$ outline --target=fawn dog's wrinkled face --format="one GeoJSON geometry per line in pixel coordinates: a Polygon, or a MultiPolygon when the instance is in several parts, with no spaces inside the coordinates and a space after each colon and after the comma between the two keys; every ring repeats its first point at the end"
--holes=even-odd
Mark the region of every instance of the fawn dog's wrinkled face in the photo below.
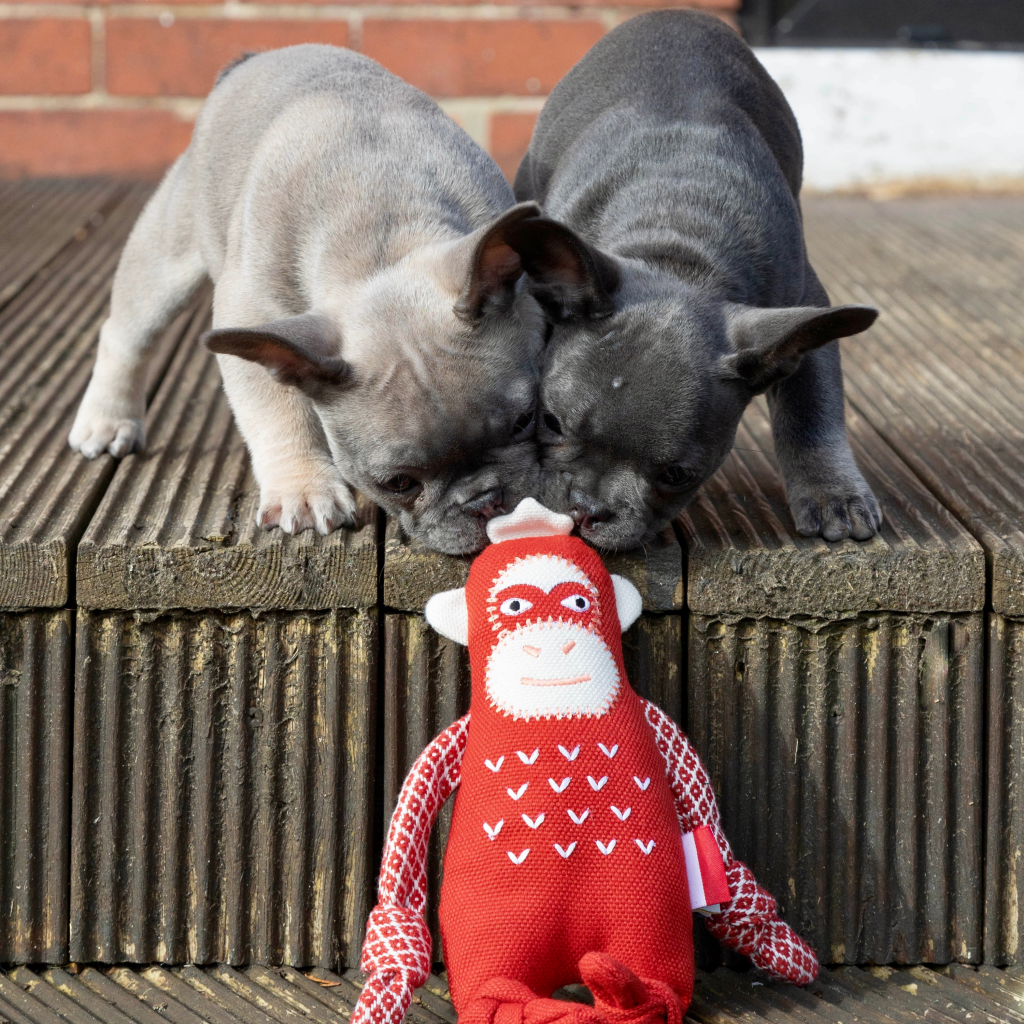
{"type": "Polygon", "coordinates": [[[602,716],[612,708],[625,683],[620,634],[639,617],[643,602],[635,587],[620,576],[609,575],[596,552],[579,538],[569,535],[575,525],[569,516],[555,513],[528,496],[512,513],[491,520],[487,532],[493,543],[473,562],[467,587],[435,594],[424,609],[428,622],[443,635],[470,646],[474,707],[479,700],[501,715],[523,720],[602,716]]]}
{"type": "Polygon", "coordinates": [[[542,276],[551,262],[545,252],[550,229],[535,204],[524,202],[469,236],[424,245],[373,279],[344,309],[326,308],[252,328],[215,330],[206,337],[210,349],[263,364],[279,382],[300,389],[312,402],[335,461],[345,477],[401,521],[405,531],[439,552],[469,554],[484,546],[486,522],[539,488],[535,430],[536,393],[546,323],[540,308],[520,282],[526,261],[542,276]]]}
{"type": "Polygon", "coordinates": [[[550,481],[546,500],[572,515],[583,538],[606,550],[624,550],[653,541],[724,461],[749,400],[796,370],[803,354],[830,341],[866,330],[878,313],[869,307],[763,309],[719,300],[634,260],[619,259],[597,250],[562,226],[563,261],[541,274],[526,262],[531,288],[550,321],[537,408],[537,431],[542,469],[550,481]]]}

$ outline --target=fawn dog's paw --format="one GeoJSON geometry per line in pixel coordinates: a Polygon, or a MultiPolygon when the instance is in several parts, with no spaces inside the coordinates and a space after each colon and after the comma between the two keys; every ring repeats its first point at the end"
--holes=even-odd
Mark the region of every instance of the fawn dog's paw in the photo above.
{"type": "Polygon", "coordinates": [[[303,484],[286,487],[265,486],[261,490],[261,499],[256,518],[259,526],[266,529],[277,526],[289,534],[296,534],[312,527],[323,536],[340,527],[352,527],[355,523],[356,504],[352,491],[334,469],[327,471],[323,470],[303,484]]]}
{"type": "Polygon", "coordinates": [[[145,443],[145,424],[142,418],[131,415],[130,411],[107,409],[91,400],[87,392],[78,411],[68,439],[70,447],[89,459],[93,459],[106,452],[117,458],[142,449],[145,443]]]}

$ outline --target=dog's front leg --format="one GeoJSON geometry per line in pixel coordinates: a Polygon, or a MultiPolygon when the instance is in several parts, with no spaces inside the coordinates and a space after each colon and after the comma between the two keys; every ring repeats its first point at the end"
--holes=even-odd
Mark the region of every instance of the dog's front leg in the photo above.
{"type": "Polygon", "coordinates": [[[845,429],[843,377],[837,340],[805,355],[796,371],[768,390],[776,452],[783,474],[789,504],[798,532],[806,536],[819,535],[830,541],[850,537],[865,541],[877,533],[883,519],[877,501],[855,461],[845,429]]]}
{"type": "Polygon", "coordinates": [[[260,487],[260,502],[256,521],[264,528],[278,526],[287,533],[297,533],[309,528],[326,535],[338,527],[354,525],[356,506],[352,490],[333,461],[318,417],[310,400],[296,389],[276,382],[264,367],[230,355],[217,355],[224,387],[240,430],[248,446],[256,479],[260,487]]]}
{"type": "Polygon", "coordinates": [[[148,362],[154,343],[179,310],[193,297],[207,272],[194,239],[192,199],[188,176],[189,156],[187,151],[172,167],[136,222],[121,256],[113,282],[110,315],[102,325],[94,368],[70,432],[69,445],[91,460],[105,452],[119,458],[143,447],[145,438],[144,424],[148,362]]]}

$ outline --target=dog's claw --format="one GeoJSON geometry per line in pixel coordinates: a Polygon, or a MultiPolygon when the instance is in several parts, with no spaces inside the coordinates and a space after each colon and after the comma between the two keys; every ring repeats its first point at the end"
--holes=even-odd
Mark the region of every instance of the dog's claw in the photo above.
{"type": "Polygon", "coordinates": [[[873,494],[867,489],[864,493],[847,494],[838,497],[826,495],[800,498],[793,503],[792,510],[797,531],[804,536],[820,536],[829,541],[839,541],[850,537],[859,541],[868,540],[878,532],[882,521],[881,511],[873,494]]]}
{"type": "Polygon", "coordinates": [[[311,528],[324,537],[338,528],[354,526],[356,508],[351,489],[339,478],[324,481],[321,473],[316,481],[286,493],[272,491],[264,487],[256,520],[259,528],[268,529],[277,526],[290,536],[311,528]]]}
{"type": "Polygon", "coordinates": [[[70,447],[91,460],[106,452],[119,459],[144,447],[145,439],[145,427],[142,419],[117,419],[92,414],[81,408],[68,437],[70,447]]]}

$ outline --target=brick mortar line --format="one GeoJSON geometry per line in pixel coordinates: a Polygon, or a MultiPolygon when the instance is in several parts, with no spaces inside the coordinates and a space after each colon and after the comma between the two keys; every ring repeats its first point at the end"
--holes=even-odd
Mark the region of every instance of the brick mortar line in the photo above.
{"type": "MultiPolygon", "coordinates": [[[[111,95],[99,89],[89,93],[73,95],[0,95],[0,111],[32,111],[151,110],[171,111],[185,120],[194,120],[205,101],[204,98],[182,97],[134,97],[111,95]]],[[[547,96],[498,95],[447,98],[437,100],[440,107],[452,116],[458,118],[510,113],[539,113],[547,96]]]]}
{"type": "MultiPolygon", "coordinates": [[[[617,23],[651,8],[628,6],[537,6],[465,4],[459,5],[404,4],[399,5],[275,4],[244,3],[230,0],[223,4],[149,4],[74,5],[54,3],[24,4],[0,4],[0,19],[72,18],[77,19],[133,18],[155,20],[167,14],[187,20],[355,20],[370,18],[386,20],[464,20],[483,21],[528,20],[606,21],[612,18],[617,23]]],[[[728,15],[728,11],[704,8],[708,13],[728,15]]],[[[692,9],[703,9],[695,3],[692,9]]]]}
{"type": "Polygon", "coordinates": [[[91,26],[91,81],[93,92],[100,93],[105,92],[106,70],[106,19],[96,8],[89,9],[89,19],[91,26]]]}
{"type": "Polygon", "coordinates": [[[50,96],[46,95],[0,95],[0,112],[65,112],[88,111],[125,111],[144,110],[167,111],[177,114],[182,120],[193,121],[204,103],[204,99],[177,97],[127,97],[113,96],[102,91],[96,90],[86,94],[50,96]]]}

